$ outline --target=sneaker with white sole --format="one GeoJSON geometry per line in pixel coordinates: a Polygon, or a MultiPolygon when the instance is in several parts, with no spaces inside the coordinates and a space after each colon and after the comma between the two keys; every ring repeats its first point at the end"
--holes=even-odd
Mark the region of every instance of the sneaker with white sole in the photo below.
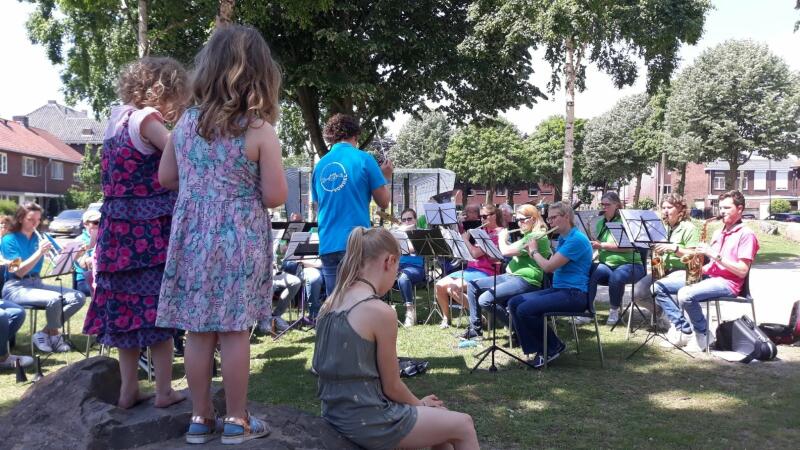
{"type": "Polygon", "coordinates": [[[445,317],[441,322],[439,326],[440,329],[446,329],[450,327],[450,326],[447,319],[445,317]]]}
{"type": "Polygon", "coordinates": [[[610,308],[609,313],[606,324],[609,325],[616,325],[619,321],[620,317],[619,312],[619,308],[610,308]]]}
{"type": "Polygon", "coordinates": [[[14,369],[18,360],[20,367],[25,367],[30,366],[33,362],[33,358],[26,356],[20,356],[9,354],[6,359],[0,362],[0,369],[14,369]]]}
{"type": "Polygon", "coordinates": [[[290,326],[290,324],[285,320],[280,317],[273,317],[274,322],[276,331],[280,333],[286,331],[290,326]]]}
{"type": "Polygon", "coordinates": [[[686,346],[688,342],[691,335],[684,333],[677,329],[674,325],[670,327],[665,336],[666,340],[659,343],[660,346],[664,348],[670,348],[677,347],[681,348],[686,346]]]}
{"type": "Polygon", "coordinates": [[[407,305],[405,314],[404,327],[410,327],[416,324],[416,305],[407,305]]]}
{"type": "Polygon", "coordinates": [[[53,352],[63,353],[68,352],[72,349],[61,334],[56,335],[50,336],[50,342],[53,352]]]}
{"type": "Polygon", "coordinates": [[[46,332],[41,331],[34,333],[32,338],[34,345],[39,351],[46,353],[52,353],[53,349],[51,345],[50,337],[46,332]]]}
{"type": "Polygon", "coordinates": [[[583,325],[591,323],[593,320],[589,317],[580,316],[578,317],[574,317],[574,321],[576,325],[583,325]]]}
{"type": "Polygon", "coordinates": [[[692,336],[685,348],[686,351],[690,353],[698,353],[705,352],[707,346],[710,348],[715,341],[715,337],[712,331],[708,329],[706,334],[694,332],[692,336]]]}

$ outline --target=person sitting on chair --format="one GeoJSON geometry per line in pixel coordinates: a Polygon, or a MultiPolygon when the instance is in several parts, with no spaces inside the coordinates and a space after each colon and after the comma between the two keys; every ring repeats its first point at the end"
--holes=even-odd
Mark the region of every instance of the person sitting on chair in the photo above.
{"type": "Polygon", "coordinates": [[[318,396],[321,401],[322,417],[336,430],[358,446],[370,449],[427,448],[479,449],[474,423],[469,415],[448,410],[434,394],[418,399],[401,380],[397,354],[396,312],[380,298],[394,285],[399,265],[400,249],[395,237],[386,229],[356,227],[349,235],[336,288],[323,306],[318,320],[312,367],[318,375],[318,396]]]}
{"type": "MultiPolygon", "coordinates": [[[[556,253],[548,259],[539,253],[539,241],[531,240],[528,245],[528,255],[546,272],[554,274],[551,288],[514,296],[508,301],[509,309],[518,338],[523,351],[526,355],[536,353],[530,363],[537,369],[544,365],[543,348],[543,314],[549,312],[582,312],[590,309],[587,295],[590,269],[592,262],[592,248],[587,236],[574,227],[574,212],[570,206],[562,202],[557,202],[549,206],[548,222],[559,235],[556,253]]],[[[548,325],[548,363],[560,356],[566,347],[548,325]]]]}
{"type": "Polygon", "coordinates": [[[76,240],[83,245],[86,250],[84,254],[74,262],[75,279],[77,284],[77,289],[87,297],[91,297],[93,292],[92,286],[92,275],[91,277],[94,256],[94,252],[97,240],[97,236],[101,215],[100,210],[89,210],[84,213],[82,219],[84,225],[84,229],[82,233],[76,240]]]}
{"type": "Polygon", "coordinates": [[[594,302],[598,284],[608,284],[610,307],[607,324],[614,325],[619,321],[619,312],[626,284],[634,283],[643,277],[646,271],[642,263],[641,255],[637,249],[625,248],[620,248],[605,223],[612,222],[621,222],[619,211],[622,207],[619,196],[614,192],[606,192],[601,199],[601,206],[603,210],[603,218],[597,222],[596,233],[597,239],[591,241],[592,248],[598,251],[598,263],[593,264],[589,287],[589,302],[594,302]]]}
{"type": "Polygon", "coordinates": [[[742,216],[745,204],[745,198],[739,190],[732,190],[719,195],[719,211],[723,225],[722,229],[715,232],[709,245],[701,241],[693,251],[684,249],[683,252],[706,255],[711,260],[702,267],[702,281],[686,286],[686,278],[669,277],[655,283],[656,300],[659,306],[664,310],[672,324],[667,336],[671,343],[677,346],[685,346],[687,352],[698,352],[703,351],[714,342],[714,334],[708,327],[708,322],[703,313],[700,303],[714,298],[739,295],[759,247],[756,234],[742,223],[742,216]],[[684,315],[684,310],[688,319],[684,315]]]}
{"type": "MultiPolygon", "coordinates": [[[[470,242],[471,237],[468,232],[464,231],[462,236],[471,255],[476,260],[468,262],[466,270],[454,272],[440,279],[435,286],[436,299],[443,316],[440,328],[445,328],[449,327],[448,317],[450,312],[449,303],[449,297],[458,303],[463,306],[467,306],[467,299],[463,291],[466,283],[473,280],[493,275],[499,271],[499,265],[490,258],[478,247],[470,242]]],[[[491,204],[481,206],[480,215],[484,229],[496,245],[498,242],[499,232],[502,228],[502,213],[498,208],[491,204]]],[[[468,339],[472,337],[469,328],[463,337],[468,339]]]]}
{"type": "MultiPolygon", "coordinates": [[[[413,287],[417,284],[422,283],[425,279],[424,261],[423,257],[414,255],[401,255],[400,260],[396,284],[405,305],[406,311],[404,326],[409,327],[416,324],[416,307],[413,287]]],[[[401,224],[397,229],[404,231],[416,230],[417,215],[415,210],[411,208],[405,208],[400,215],[401,224]]]]}
{"type": "MultiPolygon", "coordinates": [[[[17,332],[22,325],[25,319],[25,310],[20,306],[12,302],[0,298],[0,369],[13,369],[17,363],[22,367],[27,367],[33,363],[33,359],[28,356],[21,356],[10,354],[9,349],[14,347],[17,332]]],[[[0,219],[0,237],[6,234],[11,227],[12,221],[9,216],[2,216],[0,219]]],[[[4,278],[8,268],[4,263],[0,268],[4,278]]]]}
{"type": "Polygon", "coordinates": [[[534,205],[524,204],[519,207],[516,214],[522,236],[513,243],[509,243],[509,232],[506,228],[499,232],[499,247],[504,256],[512,258],[507,266],[506,274],[496,276],[496,287],[494,277],[486,277],[471,281],[467,285],[467,294],[470,318],[470,326],[475,335],[482,335],[481,324],[481,309],[490,307],[494,302],[496,309],[496,317],[503,326],[507,323],[506,305],[509,298],[513,296],[537,290],[542,287],[543,271],[530,256],[527,250],[528,244],[532,241],[536,241],[538,252],[548,259],[551,254],[549,239],[545,233],[546,225],[542,219],[538,210],[534,205]]]}
{"type": "Polygon", "coordinates": [[[42,330],[35,333],[32,337],[34,345],[41,351],[48,353],[69,351],[70,347],[63,338],[60,328],[85,304],[85,297],[83,293],[69,288],[44,284],[40,277],[44,258],[54,247],[52,242],[45,237],[40,240],[36,229],[41,222],[42,208],[34,202],[26,202],[18,207],[9,233],[2,238],[2,253],[6,259],[22,258],[22,262],[16,272],[7,274],[2,293],[4,299],[24,307],[46,307],[47,322],[42,330]]]}

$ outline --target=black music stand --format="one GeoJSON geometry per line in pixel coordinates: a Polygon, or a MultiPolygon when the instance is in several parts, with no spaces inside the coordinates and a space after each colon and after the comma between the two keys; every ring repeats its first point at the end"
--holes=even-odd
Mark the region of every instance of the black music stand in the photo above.
{"type": "MultiPolygon", "coordinates": [[[[620,210],[621,216],[634,243],[640,243],[647,244],[650,248],[650,258],[652,262],[653,248],[655,244],[669,243],[669,235],[662,221],[654,211],[646,210],[620,210]]],[[[649,330],[644,342],[640,345],[630,354],[625,359],[629,359],[637,353],[646,345],[658,337],[669,343],[687,355],[693,358],[693,356],[680,347],[669,341],[664,334],[660,332],[655,322],[656,308],[655,294],[651,286],[650,293],[653,303],[653,310],[651,313],[649,330]]],[[[632,302],[636,301],[632,294],[632,302]]]]}
{"type": "Polygon", "coordinates": [[[480,229],[470,230],[471,235],[475,240],[477,245],[487,256],[491,258],[496,266],[493,275],[492,304],[491,312],[492,334],[492,344],[488,347],[475,355],[476,358],[480,358],[475,365],[470,371],[471,374],[478,368],[489,355],[491,355],[491,364],[488,370],[495,373],[497,369],[495,362],[495,352],[499,351],[531,368],[534,368],[530,363],[522,359],[502,348],[496,344],[496,315],[497,307],[495,294],[496,292],[498,270],[504,261],[504,256],[485,231],[480,229]]]}
{"type": "MultiPolygon", "coordinates": [[[[319,243],[310,243],[311,233],[300,231],[296,231],[292,235],[287,247],[284,260],[293,261],[300,261],[304,259],[313,259],[319,257],[319,243]]],[[[300,303],[300,311],[298,319],[293,322],[284,330],[278,333],[273,338],[274,342],[293,329],[297,329],[305,331],[303,327],[313,328],[312,321],[305,316],[306,310],[306,305],[305,282],[303,274],[302,262],[298,266],[300,269],[301,290],[300,303]]]]}
{"type": "MultiPolygon", "coordinates": [[[[648,248],[647,244],[632,242],[630,238],[625,223],[624,218],[621,222],[606,222],[604,226],[608,229],[614,239],[617,243],[618,248],[631,250],[632,259],[636,252],[643,248],[648,248]]],[[[629,339],[631,332],[632,315],[635,308],[643,319],[646,320],[646,316],[639,306],[635,301],[635,294],[634,290],[636,281],[631,278],[631,302],[624,308],[620,314],[621,318],[628,312],[628,322],[626,332],[626,339],[629,339]]],[[[615,329],[619,322],[612,326],[611,331],[615,329]]]]}
{"type": "MultiPolygon", "coordinates": [[[[48,274],[40,279],[53,278],[59,283],[59,297],[58,297],[60,308],[61,333],[65,343],[72,349],[76,348],[75,344],[70,339],[66,332],[66,326],[63,308],[64,304],[64,291],[62,275],[72,274],[75,261],[78,255],[84,251],[82,242],[71,242],[61,248],[48,274]]],[[[47,236],[44,238],[49,239],[55,244],[55,242],[47,236]]],[[[41,365],[37,370],[41,373],[41,365]]],[[[51,355],[48,355],[44,358],[46,359],[51,355]]]]}

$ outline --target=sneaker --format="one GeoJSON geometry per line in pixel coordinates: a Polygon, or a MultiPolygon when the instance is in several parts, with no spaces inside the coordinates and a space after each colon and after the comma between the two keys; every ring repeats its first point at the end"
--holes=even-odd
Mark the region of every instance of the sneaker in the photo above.
{"type": "Polygon", "coordinates": [[[611,326],[616,325],[619,321],[620,318],[619,313],[619,308],[610,308],[608,318],[606,324],[611,326]]]}
{"type": "Polygon", "coordinates": [[[576,325],[583,325],[588,324],[593,322],[592,318],[580,316],[582,317],[574,317],[574,321],[576,325]]]}
{"type": "Polygon", "coordinates": [[[6,359],[0,362],[0,369],[14,369],[18,360],[20,367],[25,367],[30,366],[33,362],[33,358],[26,356],[20,356],[9,354],[6,359]]]}
{"type": "Polygon", "coordinates": [[[473,339],[478,337],[482,337],[483,335],[481,330],[477,330],[471,327],[470,326],[460,337],[463,339],[473,339]]]}
{"type": "Polygon", "coordinates": [[[673,325],[671,325],[665,336],[666,340],[659,343],[660,346],[664,348],[670,348],[677,347],[681,348],[686,346],[689,340],[690,335],[682,332],[673,325]]]}
{"type": "Polygon", "coordinates": [[[51,347],[54,352],[62,353],[69,352],[71,349],[70,345],[68,344],[61,334],[57,334],[59,335],[50,336],[50,341],[51,347]]]}
{"type": "Polygon", "coordinates": [[[407,305],[406,308],[405,318],[404,325],[406,327],[410,327],[416,325],[416,309],[415,305],[407,305]]]}
{"type": "Polygon", "coordinates": [[[693,338],[689,340],[688,344],[686,345],[685,350],[690,353],[698,353],[705,352],[707,346],[708,344],[709,349],[715,341],[715,337],[712,331],[708,330],[706,334],[703,334],[695,332],[692,335],[693,338]]]}
{"type": "Polygon", "coordinates": [[[253,416],[248,413],[248,418],[244,419],[233,417],[226,417],[224,420],[224,429],[221,440],[221,444],[230,445],[240,444],[247,441],[267,436],[271,431],[268,426],[264,421],[253,416]]]}
{"type": "Polygon", "coordinates": [[[186,442],[190,444],[204,444],[209,442],[215,438],[221,431],[223,427],[222,419],[216,417],[212,419],[201,416],[193,416],[190,421],[190,424],[185,437],[186,442]]]}
{"type": "Polygon", "coordinates": [[[439,326],[440,329],[446,329],[450,326],[447,319],[445,318],[443,318],[439,326]]]}
{"type": "Polygon", "coordinates": [[[290,326],[289,323],[280,317],[273,317],[274,322],[275,326],[275,329],[278,333],[286,331],[290,326]]]}
{"type": "MultiPolygon", "coordinates": [[[[535,369],[539,369],[545,366],[544,358],[541,354],[537,353],[533,359],[529,361],[535,369]]],[[[554,353],[548,353],[547,364],[549,364],[559,357],[563,353],[566,348],[566,345],[562,343],[558,350],[554,353]]]]}
{"type": "Polygon", "coordinates": [[[43,332],[44,331],[40,331],[33,334],[33,342],[35,347],[40,351],[46,353],[52,353],[53,351],[50,340],[50,336],[43,332]]]}

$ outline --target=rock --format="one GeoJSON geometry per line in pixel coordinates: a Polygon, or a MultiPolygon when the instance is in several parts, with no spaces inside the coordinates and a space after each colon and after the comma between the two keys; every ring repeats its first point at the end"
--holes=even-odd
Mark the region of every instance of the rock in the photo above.
{"type": "Polygon", "coordinates": [[[800,242],[800,223],[791,223],[787,225],[784,233],[786,237],[796,242],[800,242]]]}
{"type": "MultiPolygon", "coordinates": [[[[152,399],[126,411],[116,407],[120,385],[118,361],[105,357],[93,357],[67,366],[45,377],[26,392],[19,403],[0,419],[0,447],[15,449],[65,449],[189,448],[183,437],[191,416],[191,404],[188,400],[166,408],[154,408],[152,399]]],[[[322,419],[289,407],[262,405],[250,401],[248,408],[253,414],[265,419],[273,431],[265,438],[251,441],[236,448],[303,449],[341,449],[358,448],[335,431],[322,419]]],[[[217,386],[213,398],[218,411],[224,414],[224,392],[217,386]]],[[[223,448],[217,439],[201,448],[223,448]]]]}
{"type": "Polygon", "coordinates": [[[761,232],[769,235],[778,234],[778,227],[776,224],[766,221],[760,221],[759,223],[759,227],[761,232]]]}

